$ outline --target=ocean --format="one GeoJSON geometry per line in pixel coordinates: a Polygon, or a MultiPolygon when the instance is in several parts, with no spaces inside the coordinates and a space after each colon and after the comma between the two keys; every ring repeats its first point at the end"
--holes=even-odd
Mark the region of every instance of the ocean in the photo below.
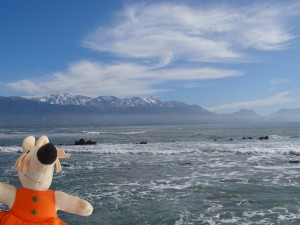
{"type": "Polygon", "coordinates": [[[232,124],[174,126],[136,126],[88,127],[30,128],[10,127],[0,128],[0,181],[20,186],[17,175],[12,166],[20,154],[22,139],[29,135],[39,136],[46,135],[59,148],[71,153],[71,158],[61,160],[65,165],[62,173],[55,174],[51,188],[79,196],[91,202],[94,207],[94,213],[87,218],[58,211],[59,216],[70,225],[84,224],[97,225],[189,225],[249,224],[284,225],[300,224],[300,123],[232,124]],[[74,146],[74,141],[81,139],[96,141],[97,145],[74,146]],[[268,136],[267,141],[258,138],[268,136]]]}

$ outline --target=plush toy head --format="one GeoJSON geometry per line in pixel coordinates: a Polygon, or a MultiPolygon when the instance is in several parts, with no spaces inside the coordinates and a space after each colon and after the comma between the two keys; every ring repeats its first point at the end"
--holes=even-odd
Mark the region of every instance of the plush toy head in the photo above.
{"type": "Polygon", "coordinates": [[[54,165],[56,165],[56,171],[59,172],[61,171],[61,166],[58,158],[66,158],[70,157],[70,154],[66,154],[63,150],[57,150],[55,146],[49,142],[48,138],[45,136],[40,137],[37,142],[33,136],[29,136],[24,139],[22,145],[23,153],[16,162],[15,167],[18,172],[19,178],[24,188],[41,191],[49,189],[52,182],[53,175],[54,169],[54,165]]]}

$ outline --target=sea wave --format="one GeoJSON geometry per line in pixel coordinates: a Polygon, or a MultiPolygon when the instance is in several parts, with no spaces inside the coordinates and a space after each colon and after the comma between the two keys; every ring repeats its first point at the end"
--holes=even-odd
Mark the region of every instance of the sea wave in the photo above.
{"type": "MultiPolygon", "coordinates": [[[[88,153],[103,154],[159,154],[170,155],[193,154],[203,154],[212,155],[233,154],[256,155],[291,155],[300,156],[300,151],[299,147],[300,143],[300,139],[281,140],[275,139],[274,140],[262,141],[226,141],[218,142],[210,141],[188,142],[171,142],[157,143],[137,144],[133,143],[127,144],[112,144],[102,143],[94,145],[60,145],[56,148],[62,149],[68,152],[88,153]]],[[[20,152],[22,147],[14,145],[15,146],[0,146],[0,152],[20,152]]]]}
{"type": "Polygon", "coordinates": [[[84,131],[81,133],[84,133],[90,135],[96,135],[111,134],[129,135],[136,134],[142,134],[148,132],[146,131],[123,131],[125,132],[119,131],[84,131]]]}

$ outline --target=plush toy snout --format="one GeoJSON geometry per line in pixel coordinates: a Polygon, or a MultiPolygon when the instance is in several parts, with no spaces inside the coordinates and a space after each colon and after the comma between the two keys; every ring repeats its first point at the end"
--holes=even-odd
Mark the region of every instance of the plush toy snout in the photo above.
{"type": "Polygon", "coordinates": [[[44,165],[50,165],[54,163],[56,161],[57,157],[57,150],[55,146],[51,143],[47,143],[47,144],[41,147],[37,152],[37,157],[41,164],[42,163],[44,165]]]}

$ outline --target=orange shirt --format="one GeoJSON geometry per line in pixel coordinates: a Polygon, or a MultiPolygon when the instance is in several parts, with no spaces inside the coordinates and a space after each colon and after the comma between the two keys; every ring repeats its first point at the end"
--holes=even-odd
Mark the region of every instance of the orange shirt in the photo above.
{"type": "Polygon", "coordinates": [[[0,212],[0,225],[35,225],[39,224],[44,225],[68,225],[60,220],[57,215],[56,211],[55,200],[55,193],[51,190],[41,191],[37,191],[24,188],[21,188],[17,190],[15,202],[9,212],[0,212]]]}

